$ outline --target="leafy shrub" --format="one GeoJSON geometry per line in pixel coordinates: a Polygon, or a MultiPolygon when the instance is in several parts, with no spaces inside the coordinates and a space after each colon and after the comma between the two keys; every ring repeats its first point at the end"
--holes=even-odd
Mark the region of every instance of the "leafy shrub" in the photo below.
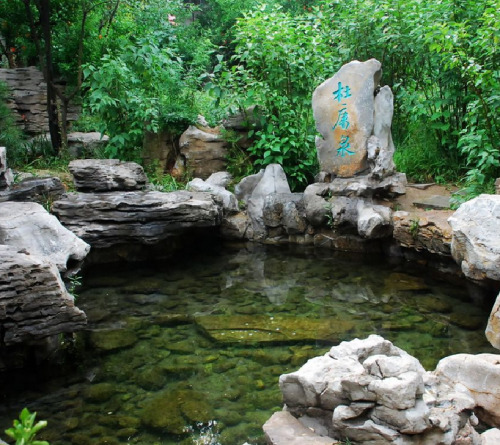
{"type": "Polygon", "coordinates": [[[35,440],[35,435],[43,428],[47,425],[47,421],[40,421],[35,424],[36,413],[30,413],[28,409],[24,408],[21,413],[18,420],[14,420],[14,426],[6,430],[5,433],[10,437],[16,440],[16,445],[49,445],[48,441],[43,441],[35,440]]]}

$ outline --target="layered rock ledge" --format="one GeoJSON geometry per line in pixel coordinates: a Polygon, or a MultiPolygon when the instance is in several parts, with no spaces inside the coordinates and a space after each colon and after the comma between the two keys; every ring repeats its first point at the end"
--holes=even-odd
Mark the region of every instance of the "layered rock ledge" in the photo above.
{"type": "Polygon", "coordinates": [[[188,229],[214,227],[220,225],[222,218],[222,203],[216,196],[206,193],[179,191],[170,193],[137,191],[131,192],[69,194],[54,203],[52,210],[64,226],[94,247],[104,248],[119,244],[130,243],[152,245],[188,229]]]}

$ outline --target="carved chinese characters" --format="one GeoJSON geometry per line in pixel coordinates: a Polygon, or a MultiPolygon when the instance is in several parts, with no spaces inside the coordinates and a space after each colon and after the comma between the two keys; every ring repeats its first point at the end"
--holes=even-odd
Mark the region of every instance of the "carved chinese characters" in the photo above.
{"type": "Polygon", "coordinates": [[[316,127],[322,137],[317,137],[316,144],[320,166],[320,170],[328,176],[350,177],[367,170],[367,140],[373,134],[374,124],[374,104],[375,90],[379,83],[381,75],[381,63],[374,59],[365,62],[353,61],[343,66],[334,76],[323,83],[314,91],[312,102],[316,127]]]}

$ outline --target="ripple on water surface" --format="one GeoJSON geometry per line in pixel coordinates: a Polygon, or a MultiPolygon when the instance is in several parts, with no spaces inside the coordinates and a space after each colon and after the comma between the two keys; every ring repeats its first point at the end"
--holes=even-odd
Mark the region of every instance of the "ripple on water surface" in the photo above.
{"type": "Polygon", "coordinates": [[[71,367],[64,367],[65,372],[43,379],[35,374],[21,374],[2,389],[4,408],[0,413],[0,427],[7,428],[23,406],[38,411],[38,417],[49,420],[49,426],[40,436],[54,445],[145,444],[265,444],[261,427],[273,412],[283,408],[277,380],[280,375],[297,369],[310,358],[325,353],[329,347],[342,341],[378,333],[417,357],[427,369],[432,369],[440,358],[458,352],[476,353],[490,350],[483,333],[489,309],[471,303],[465,287],[435,281],[402,264],[392,264],[384,258],[360,258],[333,253],[248,246],[240,249],[216,249],[209,253],[192,254],[172,262],[87,269],[83,288],[79,290],[77,304],[88,314],[89,330],[78,334],[71,367]]]}

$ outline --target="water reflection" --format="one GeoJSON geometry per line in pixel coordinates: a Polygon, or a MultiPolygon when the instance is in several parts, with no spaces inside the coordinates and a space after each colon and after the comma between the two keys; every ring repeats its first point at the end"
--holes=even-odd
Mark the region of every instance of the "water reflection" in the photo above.
{"type": "Polygon", "coordinates": [[[42,380],[34,374],[18,375],[18,383],[2,379],[3,409],[0,413],[0,427],[6,428],[25,404],[49,421],[49,427],[43,436],[53,445],[120,444],[264,444],[261,426],[274,411],[281,409],[281,398],[277,382],[279,375],[297,369],[311,357],[324,353],[331,344],[375,333],[381,334],[420,359],[429,370],[443,356],[460,352],[490,351],[483,334],[489,310],[471,303],[466,287],[435,281],[402,264],[391,264],[380,258],[356,258],[335,253],[247,246],[235,249],[215,249],[210,252],[190,253],[174,262],[88,269],[85,278],[85,287],[79,290],[78,304],[89,316],[89,329],[78,335],[75,355],[70,358],[76,364],[61,376],[42,380]]]}

